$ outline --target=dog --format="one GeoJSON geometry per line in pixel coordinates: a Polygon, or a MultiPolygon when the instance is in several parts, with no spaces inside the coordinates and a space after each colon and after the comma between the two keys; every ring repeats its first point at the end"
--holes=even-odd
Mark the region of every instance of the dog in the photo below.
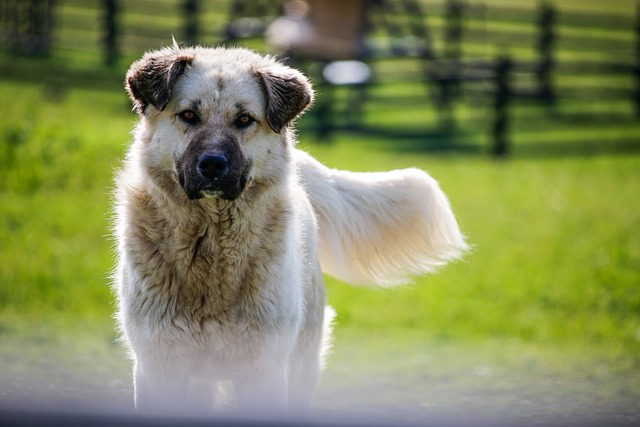
{"type": "Polygon", "coordinates": [[[116,176],[114,233],[118,252],[113,284],[118,301],[117,320],[134,362],[135,405],[140,412],[180,415],[204,414],[229,404],[242,415],[266,416],[308,412],[320,377],[334,313],[326,301],[323,272],[354,284],[392,285],[410,280],[410,276],[430,272],[465,253],[467,246],[446,197],[434,179],[418,168],[378,173],[357,173],[330,169],[296,147],[293,121],[311,105],[315,94],[306,76],[271,57],[240,48],[182,47],[175,45],[151,52],[132,64],[126,75],[126,89],[139,118],[133,141],[116,176]]]}

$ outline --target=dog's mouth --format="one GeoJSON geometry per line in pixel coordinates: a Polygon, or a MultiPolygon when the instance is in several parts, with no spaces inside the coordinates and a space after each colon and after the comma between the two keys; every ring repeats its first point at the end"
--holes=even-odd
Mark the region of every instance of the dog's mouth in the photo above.
{"type": "Polygon", "coordinates": [[[201,196],[197,198],[225,198],[225,194],[223,191],[213,188],[205,188],[200,190],[199,196],[201,196]]]}
{"type": "Polygon", "coordinates": [[[182,186],[188,198],[192,200],[196,200],[206,198],[219,198],[232,201],[239,197],[242,191],[244,186],[239,184],[215,185],[207,182],[203,182],[198,185],[189,185],[189,183],[182,184],[182,186]]]}
{"type": "Polygon", "coordinates": [[[226,200],[232,201],[238,198],[245,188],[247,180],[243,175],[240,175],[239,179],[226,180],[232,182],[221,182],[207,183],[205,179],[200,186],[193,191],[189,191],[185,188],[186,193],[189,198],[193,200],[205,198],[220,198],[226,200]]]}

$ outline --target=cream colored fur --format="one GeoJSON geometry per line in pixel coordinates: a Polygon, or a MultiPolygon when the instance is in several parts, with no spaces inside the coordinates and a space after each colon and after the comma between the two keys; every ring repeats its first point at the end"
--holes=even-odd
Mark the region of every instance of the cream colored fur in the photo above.
{"type": "Polygon", "coordinates": [[[409,281],[411,275],[429,273],[452,259],[458,258],[467,248],[447,199],[435,180],[426,173],[416,168],[374,173],[357,173],[327,168],[308,154],[297,150],[295,156],[302,174],[305,187],[310,198],[319,224],[320,235],[319,252],[320,263],[324,272],[354,284],[393,285],[409,281]]]}
{"type": "Polygon", "coordinates": [[[296,149],[290,124],[314,98],[309,84],[302,74],[266,57],[241,49],[172,48],[149,53],[131,67],[127,77],[128,90],[140,116],[133,143],[117,176],[115,233],[119,257],[114,281],[119,303],[118,320],[133,357],[136,407],[143,412],[200,416],[225,405],[219,384],[231,382],[234,396],[230,403],[244,416],[278,415],[309,410],[323,364],[333,313],[327,306],[321,269],[346,281],[386,285],[405,281],[410,275],[428,272],[461,254],[466,247],[446,198],[433,179],[417,169],[381,173],[361,174],[327,169],[308,154],[296,149]],[[225,199],[214,178],[210,188],[197,181],[202,155],[223,150],[237,164],[243,192],[225,199]],[[198,120],[186,122],[186,111],[195,111],[198,120]],[[246,114],[254,120],[245,126],[238,120],[246,114]],[[185,188],[205,188],[187,197],[185,188]]]}

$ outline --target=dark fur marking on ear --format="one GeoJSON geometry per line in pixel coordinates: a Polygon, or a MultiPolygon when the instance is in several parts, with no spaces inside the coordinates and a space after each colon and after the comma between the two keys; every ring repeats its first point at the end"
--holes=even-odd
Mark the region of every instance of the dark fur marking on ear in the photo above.
{"type": "Polygon", "coordinates": [[[134,104],[137,111],[141,114],[145,113],[147,108],[150,104],[161,111],[165,109],[171,97],[175,83],[186,67],[193,60],[192,56],[178,54],[174,52],[161,51],[146,56],[132,64],[127,74],[126,81],[126,87],[130,97],[134,104]]]}
{"type": "Polygon", "coordinates": [[[303,112],[306,107],[313,101],[313,91],[311,85],[305,77],[300,73],[294,70],[284,66],[276,66],[256,71],[264,90],[266,101],[266,109],[267,121],[274,132],[278,133],[294,119],[303,112]]]}

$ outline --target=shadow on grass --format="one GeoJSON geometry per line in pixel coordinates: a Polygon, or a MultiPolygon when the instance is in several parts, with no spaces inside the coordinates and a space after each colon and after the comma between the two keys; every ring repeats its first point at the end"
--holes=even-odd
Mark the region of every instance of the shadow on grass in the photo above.
{"type": "Polygon", "coordinates": [[[634,155],[640,153],[640,138],[636,137],[626,137],[622,138],[617,138],[613,141],[593,142],[567,142],[563,141],[539,143],[526,143],[520,144],[514,147],[514,155],[518,157],[537,158],[572,157],[588,157],[602,155],[634,155]]]}
{"type": "MultiPolygon", "coordinates": [[[[494,156],[494,147],[489,143],[480,141],[483,135],[469,131],[459,130],[452,131],[435,129],[411,130],[397,130],[385,128],[358,128],[360,129],[336,130],[332,136],[315,138],[319,143],[332,144],[334,135],[342,137],[351,135],[360,139],[371,137],[371,147],[380,150],[410,153],[421,153],[428,152],[444,154],[458,154],[484,156],[494,156]]],[[[614,139],[599,142],[589,141],[570,141],[520,142],[508,145],[506,154],[500,157],[537,158],[588,157],[603,155],[634,155],[640,153],[640,137],[632,136],[621,136],[614,139]]],[[[302,132],[312,133],[317,131],[312,127],[306,126],[301,129],[302,132]]]]}
{"type": "Polygon", "coordinates": [[[37,59],[4,53],[0,58],[0,75],[3,80],[21,84],[36,83],[61,91],[77,87],[111,91],[121,90],[125,70],[118,67],[102,67],[96,64],[90,66],[67,64],[61,61],[37,59]]]}

